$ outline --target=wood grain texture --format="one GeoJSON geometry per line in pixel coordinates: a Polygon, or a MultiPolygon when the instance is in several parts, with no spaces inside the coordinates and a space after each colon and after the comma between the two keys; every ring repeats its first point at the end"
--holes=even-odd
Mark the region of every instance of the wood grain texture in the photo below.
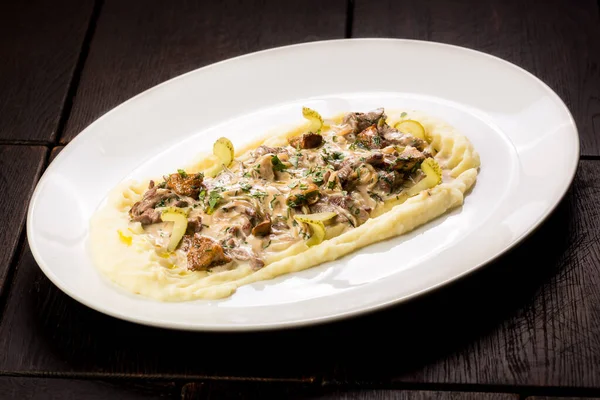
{"type": "Polygon", "coordinates": [[[314,371],[319,370],[319,363],[300,332],[289,332],[280,337],[277,333],[231,334],[180,332],[142,326],[112,318],[92,310],[76,302],[54,286],[41,271],[27,247],[17,266],[14,282],[3,319],[0,323],[0,371],[47,371],[71,373],[111,373],[119,376],[128,375],[159,375],[167,377],[177,377],[184,376],[197,379],[206,377],[287,379],[291,382],[314,382],[314,371]]]}
{"type": "Polygon", "coordinates": [[[93,121],[122,102],[153,86],[178,75],[220,60],[268,48],[301,42],[344,37],[346,0],[328,0],[284,1],[270,0],[185,1],[169,2],[158,0],[136,0],[124,2],[119,0],[107,0],[102,10],[65,134],[60,141],[66,143],[93,121]]]}
{"type": "Polygon", "coordinates": [[[55,146],[51,151],[49,162],[52,162],[56,157],[64,148],[66,146],[55,146]]]}
{"type": "Polygon", "coordinates": [[[600,398],[598,397],[555,397],[537,396],[534,396],[530,397],[526,397],[525,400],[600,400],[600,398]]]}
{"type": "Polygon", "coordinates": [[[449,2],[445,0],[356,0],[353,29],[353,37],[392,37],[425,40],[458,45],[482,51],[505,59],[520,66],[537,76],[551,87],[565,101],[576,121],[581,137],[582,155],[600,155],[600,26],[598,4],[596,0],[553,0],[547,1],[485,0],[479,1],[461,0],[449,2]]]}
{"type": "Polygon", "coordinates": [[[0,140],[25,141],[51,141],[55,137],[58,123],[78,59],[93,8],[94,0],[59,0],[50,2],[41,0],[0,2],[0,94],[0,140]]]}
{"type": "Polygon", "coordinates": [[[35,184],[42,168],[46,151],[45,147],[15,146],[0,146],[0,186],[2,194],[0,198],[0,210],[4,210],[0,215],[0,299],[4,296],[5,284],[11,262],[16,251],[25,220],[27,206],[35,184]]]}
{"type": "Polygon", "coordinates": [[[393,311],[376,315],[359,323],[348,323],[344,339],[345,347],[338,340],[334,350],[337,360],[329,378],[334,382],[421,382],[510,385],[600,387],[600,214],[600,204],[597,199],[600,188],[600,162],[582,161],[574,184],[563,202],[541,227],[513,251],[469,277],[445,289],[393,311]],[[381,357],[392,362],[393,367],[382,367],[381,357]]]}
{"type": "Polygon", "coordinates": [[[39,400],[91,400],[120,399],[124,400],[151,399],[181,399],[181,390],[180,386],[170,382],[130,381],[121,381],[117,380],[109,381],[81,380],[50,378],[0,377],[0,399],[39,400]]]}
{"type": "Polygon", "coordinates": [[[385,385],[406,382],[549,386],[600,387],[600,239],[600,203],[596,200],[600,189],[600,162],[582,161],[572,189],[559,207],[543,225],[517,249],[476,273],[448,287],[404,305],[363,317],[316,327],[282,331],[226,334],[179,332],[146,327],[118,320],[93,311],[67,297],[46,279],[27,249],[19,262],[4,317],[0,325],[0,371],[50,371],[64,373],[105,373],[119,375],[159,375],[169,379],[181,376],[197,379],[206,378],[282,379],[302,383],[318,382],[323,377],[326,385],[385,385]]]}
{"type": "Polygon", "coordinates": [[[372,389],[354,390],[345,390],[323,387],[296,387],[284,385],[249,382],[204,382],[202,383],[191,383],[184,386],[182,393],[182,400],[213,399],[225,400],[232,399],[291,399],[303,399],[324,400],[328,399],[345,400],[360,400],[364,399],[383,400],[519,400],[519,395],[493,393],[424,391],[402,390],[376,390],[372,389]]]}

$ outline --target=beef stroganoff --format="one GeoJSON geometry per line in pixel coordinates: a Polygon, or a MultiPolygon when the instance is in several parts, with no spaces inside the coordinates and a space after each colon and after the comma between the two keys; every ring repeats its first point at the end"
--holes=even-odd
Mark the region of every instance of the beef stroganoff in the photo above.
{"type": "Polygon", "coordinates": [[[214,143],[212,154],[189,166],[143,182],[125,181],[111,192],[105,205],[97,211],[91,222],[90,244],[95,265],[109,279],[130,292],[163,301],[226,298],[240,286],[312,267],[342,257],[368,245],[404,234],[463,204],[465,195],[475,182],[480,164],[479,156],[468,139],[444,121],[416,110],[387,110],[381,108],[365,112],[349,112],[325,119],[315,110],[303,108],[302,113],[308,122],[294,129],[262,138],[238,151],[229,139],[222,137],[214,143]]]}

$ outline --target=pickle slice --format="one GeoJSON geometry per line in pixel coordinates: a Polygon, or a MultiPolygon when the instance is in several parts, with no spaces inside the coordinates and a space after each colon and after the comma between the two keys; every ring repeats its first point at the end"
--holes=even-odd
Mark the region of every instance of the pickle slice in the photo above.
{"type": "Polygon", "coordinates": [[[303,107],[302,110],[303,117],[307,119],[311,122],[309,129],[310,132],[316,133],[320,133],[324,123],[322,116],[316,111],[307,107],[303,107]]]}
{"type": "Polygon", "coordinates": [[[234,147],[231,141],[225,137],[221,137],[214,143],[213,148],[213,154],[219,159],[221,163],[227,167],[229,167],[234,158],[234,147]]]}
{"type": "Polygon", "coordinates": [[[426,141],[426,135],[425,128],[418,122],[414,120],[404,120],[397,123],[394,127],[398,130],[403,133],[407,133],[413,136],[421,139],[426,141]]]}
{"type": "Polygon", "coordinates": [[[324,222],[334,218],[337,214],[333,212],[322,212],[324,213],[306,214],[304,215],[298,214],[294,216],[294,219],[299,222],[308,224],[311,230],[312,234],[310,238],[306,242],[307,246],[311,247],[320,244],[324,240],[325,236],[325,227],[324,222]]]}
{"type": "Polygon", "coordinates": [[[432,158],[428,158],[422,162],[421,167],[426,176],[421,180],[407,190],[406,194],[411,197],[419,193],[424,190],[432,188],[438,185],[442,182],[442,171],[438,163],[432,158]]]}
{"type": "Polygon", "coordinates": [[[161,217],[162,221],[167,222],[173,222],[173,227],[167,249],[170,252],[174,251],[178,245],[184,235],[186,231],[188,222],[187,219],[187,212],[183,209],[175,207],[170,207],[161,212],[161,217]]]}
{"type": "Polygon", "coordinates": [[[211,161],[214,161],[214,163],[211,167],[204,170],[203,172],[205,176],[210,177],[214,177],[220,173],[223,169],[223,166],[228,167],[230,166],[234,158],[234,147],[231,141],[224,137],[222,137],[215,141],[213,148],[213,153],[210,157],[211,161]]]}

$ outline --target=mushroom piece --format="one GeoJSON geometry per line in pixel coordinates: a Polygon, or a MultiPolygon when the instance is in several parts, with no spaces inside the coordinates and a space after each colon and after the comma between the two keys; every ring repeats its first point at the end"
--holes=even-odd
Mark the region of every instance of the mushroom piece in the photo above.
{"type": "Polygon", "coordinates": [[[313,183],[309,183],[307,184],[300,184],[299,187],[293,190],[288,197],[286,203],[288,206],[293,208],[305,205],[309,205],[313,204],[318,201],[320,194],[318,186],[313,183]]]}

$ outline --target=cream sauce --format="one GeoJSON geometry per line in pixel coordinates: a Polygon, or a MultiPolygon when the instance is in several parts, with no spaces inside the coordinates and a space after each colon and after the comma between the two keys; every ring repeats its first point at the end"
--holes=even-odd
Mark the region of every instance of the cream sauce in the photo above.
{"type": "MultiPolygon", "coordinates": [[[[249,204],[260,213],[269,213],[274,224],[272,232],[266,236],[247,235],[236,238],[236,248],[253,252],[265,265],[257,271],[248,261],[238,260],[204,270],[193,271],[188,268],[184,245],[171,254],[164,251],[170,235],[171,223],[159,223],[142,226],[137,222],[130,222],[128,212],[134,203],[140,200],[146,190],[147,182],[136,183],[124,182],[111,192],[108,203],[93,216],[91,228],[91,249],[95,264],[111,280],[133,292],[165,301],[228,297],[241,285],[310,267],[339,257],[371,243],[401,234],[434,218],[451,208],[462,204],[463,194],[476,180],[479,157],[467,139],[444,122],[421,113],[410,111],[409,115],[423,124],[431,138],[428,147],[442,168],[444,183],[407,200],[402,204],[394,203],[402,188],[393,193],[384,193],[375,188],[378,183],[372,181],[375,172],[369,164],[357,166],[361,171],[352,190],[346,194],[352,198],[352,206],[369,214],[360,218],[347,210],[328,225],[325,242],[310,248],[304,244],[311,230],[295,221],[292,213],[309,213],[310,207],[287,207],[286,201],[302,182],[310,184],[314,175],[319,181],[319,173],[305,174],[311,167],[331,171],[329,179],[318,186],[322,197],[339,196],[343,188],[329,188],[327,184],[337,172],[321,161],[325,149],[327,158],[339,151],[338,158],[367,157],[369,150],[349,147],[353,142],[344,138],[347,128],[338,122],[322,132],[325,144],[316,149],[298,151],[284,142],[289,132],[268,139],[239,155],[231,166],[213,179],[205,179],[205,199],[202,206],[185,197],[189,204],[189,219],[202,218],[202,234],[221,242],[231,235],[231,227],[242,227],[249,219],[240,204],[249,204]],[[272,165],[272,155],[256,155],[257,146],[262,143],[284,147],[286,151],[277,156],[288,167],[283,171],[268,171],[265,156],[272,165]],[[205,212],[212,191],[220,195],[212,213],[205,212]],[[284,222],[289,229],[275,229],[276,221],[284,222]]],[[[418,170],[402,183],[405,188],[414,185],[420,178],[418,170]]],[[[387,117],[391,121],[400,119],[399,111],[387,117]]]]}

